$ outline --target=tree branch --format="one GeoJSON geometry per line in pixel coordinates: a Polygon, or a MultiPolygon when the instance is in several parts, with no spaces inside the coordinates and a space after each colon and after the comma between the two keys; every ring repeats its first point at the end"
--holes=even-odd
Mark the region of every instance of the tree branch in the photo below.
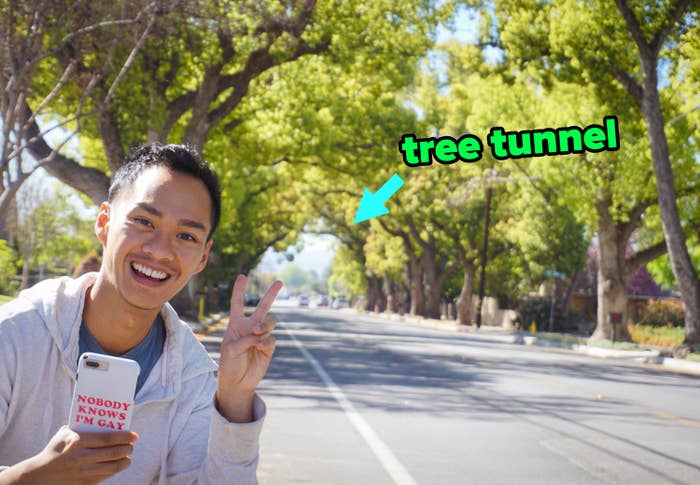
{"type": "Polygon", "coordinates": [[[617,71],[614,75],[617,80],[621,83],[641,108],[643,100],[643,89],[627,72],[621,71],[617,71]]]}
{"type": "Polygon", "coordinates": [[[666,24],[661,26],[651,42],[650,47],[655,56],[657,56],[663,44],[670,33],[672,28],[680,19],[689,6],[691,0],[679,0],[666,24]]]}
{"type": "MultiPolygon", "coordinates": [[[[305,55],[312,54],[319,54],[327,50],[330,46],[330,41],[326,41],[314,46],[310,46],[305,43],[301,43],[293,54],[280,63],[276,63],[269,52],[270,45],[257,56],[251,55],[244,69],[232,76],[232,79],[226,82],[222,79],[220,87],[226,86],[227,84],[232,82],[234,87],[233,92],[218,106],[209,112],[207,119],[209,123],[213,126],[217,124],[225,117],[232,112],[242,99],[246,95],[252,80],[270,68],[283,63],[291,62],[305,55]]],[[[217,91],[220,93],[227,88],[224,88],[217,91]]]]}
{"type": "Polygon", "coordinates": [[[425,241],[421,238],[419,233],[412,218],[407,218],[409,227],[411,234],[418,244],[424,249],[429,249],[430,245],[425,241]]]}
{"type": "Polygon", "coordinates": [[[626,245],[635,229],[636,229],[645,210],[656,203],[656,199],[641,201],[631,209],[628,215],[628,221],[618,226],[622,239],[626,245]]]}
{"type": "Polygon", "coordinates": [[[643,250],[637,252],[630,258],[625,261],[625,278],[627,279],[639,268],[661,256],[667,252],[666,240],[661,240],[660,242],[648,247],[643,250]]]}
{"type": "MultiPolygon", "coordinates": [[[[616,4],[625,21],[628,31],[637,45],[641,52],[647,52],[651,50],[651,47],[644,37],[642,31],[641,26],[633,11],[628,5],[626,0],[616,0],[616,4]]],[[[643,58],[645,56],[639,56],[643,58]]]]}
{"type": "Polygon", "coordinates": [[[143,45],[154,24],[157,16],[155,11],[151,13],[150,21],[147,26],[132,49],[128,57],[122,66],[109,89],[106,96],[103,101],[105,105],[109,104],[114,93],[121,80],[132,64],[136,56],[143,45]]]}
{"type": "Polygon", "coordinates": [[[551,200],[553,195],[553,190],[547,190],[535,183],[535,179],[514,159],[512,161],[515,166],[526,178],[531,185],[543,198],[548,204],[551,204],[551,200]]]}
{"type": "Polygon", "coordinates": [[[64,183],[86,194],[96,205],[106,200],[110,182],[108,177],[102,172],[94,168],[81,166],[80,164],[51,148],[40,134],[40,131],[35,121],[29,124],[27,131],[27,138],[35,140],[27,145],[27,149],[39,162],[46,171],[64,183]]]}

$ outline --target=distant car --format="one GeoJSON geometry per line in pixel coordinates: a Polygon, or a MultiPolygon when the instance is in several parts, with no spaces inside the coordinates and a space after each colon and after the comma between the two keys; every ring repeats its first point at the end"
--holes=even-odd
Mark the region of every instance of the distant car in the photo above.
{"type": "Polygon", "coordinates": [[[302,307],[303,306],[308,306],[309,304],[309,299],[307,295],[300,295],[298,298],[297,302],[298,306],[302,307]]]}
{"type": "Polygon", "coordinates": [[[331,305],[331,308],[336,309],[347,308],[349,305],[347,300],[343,297],[338,297],[333,300],[333,301],[331,305]]]}
{"type": "Polygon", "coordinates": [[[327,296],[323,295],[320,295],[313,298],[310,303],[310,306],[315,308],[320,307],[328,307],[329,305],[329,301],[327,296]]]}
{"type": "Polygon", "coordinates": [[[260,300],[260,296],[256,294],[246,294],[244,300],[244,305],[247,306],[256,306],[259,304],[260,300]]]}

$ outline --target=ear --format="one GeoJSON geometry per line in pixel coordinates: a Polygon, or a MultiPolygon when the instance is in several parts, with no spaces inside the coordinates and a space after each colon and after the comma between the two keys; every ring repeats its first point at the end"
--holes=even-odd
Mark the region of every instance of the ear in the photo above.
{"type": "Polygon", "coordinates": [[[198,273],[202,271],[206,265],[211,248],[213,243],[213,239],[211,239],[206,243],[204,251],[195,271],[195,273],[198,273]]]}
{"type": "Polygon", "coordinates": [[[101,242],[103,246],[106,246],[110,217],[111,205],[107,202],[103,202],[100,206],[96,220],[95,225],[95,233],[97,237],[101,242]]]}

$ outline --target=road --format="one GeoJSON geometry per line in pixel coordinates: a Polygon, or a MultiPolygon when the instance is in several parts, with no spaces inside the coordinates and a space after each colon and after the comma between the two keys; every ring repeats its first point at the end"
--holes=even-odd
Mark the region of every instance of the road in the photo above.
{"type": "MultiPolygon", "coordinates": [[[[280,322],[274,360],[259,390],[269,409],[261,440],[260,483],[264,485],[301,484],[598,484],[625,484],[700,483],[700,378],[669,373],[622,361],[597,359],[564,351],[527,347],[490,341],[482,334],[430,330],[339,311],[284,307],[273,308],[280,322]]],[[[202,339],[216,359],[221,328],[202,339]]]]}

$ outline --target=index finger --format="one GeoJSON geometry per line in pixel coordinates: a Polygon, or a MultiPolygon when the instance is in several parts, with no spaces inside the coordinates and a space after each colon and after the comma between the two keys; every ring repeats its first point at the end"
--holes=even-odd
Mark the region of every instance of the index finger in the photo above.
{"type": "Polygon", "coordinates": [[[282,281],[276,280],[270,287],[260,301],[257,307],[252,316],[259,319],[263,318],[269,311],[276,297],[281,289],[283,285],[282,281]]]}
{"type": "Polygon", "coordinates": [[[241,317],[244,313],[244,307],[246,283],[246,279],[245,275],[239,274],[234,283],[230,303],[230,317],[241,317]]]}
{"type": "Polygon", "coordinates": [[[138,434],[130,431],[110,431],[108,432],[82,432],[78,433],[81,445],[86,448],[101,448],[127,444],[130,444],[138,439],[138,434]]]}

